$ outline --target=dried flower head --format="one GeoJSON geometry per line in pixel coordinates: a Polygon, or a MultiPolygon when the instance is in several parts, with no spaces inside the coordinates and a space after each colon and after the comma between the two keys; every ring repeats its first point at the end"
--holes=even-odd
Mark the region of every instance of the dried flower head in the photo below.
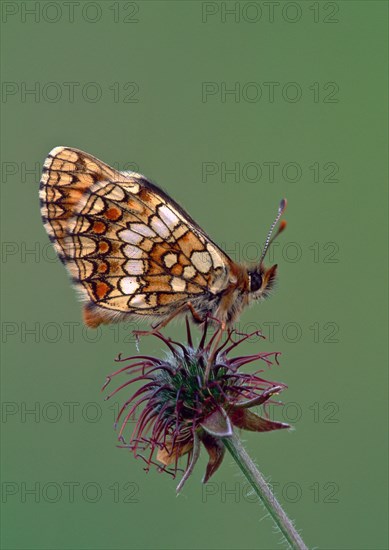
{"type": "Polygon", "coordinates": [[[122,420],[119,439],[125,447],[131,450],[136,458],[141,457],[147,464],[145,470],[149,471],[151,464],[156,465],[159,471],[164,471],[176,476],[180,457],[187,454],[187,465],[177,489],[178,493],[192,472],[200,452],[200,442],[204,445],[209,455],[209,460],[203,480],[206,483],[222,462],[225,450],[223,439],[232,435],[233,427],[260,432],[289,428],[288,424],[274,421],[251,412],[250,408],[270,401],[273,396],[283,390],[287,386],[264,380],[260,375],[262,370],[250,374],[238,371],[244,365],[260,359],[270,366],[273,360],[277,361],[278,352],[233,357],[229,357],[230,352],[253,335],[260,335],[259,331],[250,334],[240,335],[235,342],[236,331],[230,330],[224,341],[213,354],[208,377],[204,374],[217,332],[207,339],[207,323],[204,323],[201,339],[197,347],[193,346],[191,331],[187,320],[187,344],[178,343],[155,331],[154,336],[162,340],[169,349],[164,359],[142,355],[125,358],[118,357],[117,362],[131,362],[108,377],[103,389],[107,386],[113,377],[123,373],[130,374],[131,378],[113,391],[106,399],[110,398],[118,392],[136,382],[143,383],[120,408],[116,424],[122,420]],[[135,414],[137,419],[128,443],[124,439],[124,430],[135,414]]]}

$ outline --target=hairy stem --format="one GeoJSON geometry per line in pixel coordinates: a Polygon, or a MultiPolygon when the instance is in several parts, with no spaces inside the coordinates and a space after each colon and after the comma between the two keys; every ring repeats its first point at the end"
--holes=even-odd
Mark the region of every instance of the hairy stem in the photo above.
{"type": "Polygon", "coordinates": [[[308,549],[291,521],[288,517],[272,492],[265,479],[253,461],[247,453],[238,436],[234,433],[231,437],[223,438],[223,443],[230,453],[249,482],[289,544],[293,550],[308,550],[308,549]]]}

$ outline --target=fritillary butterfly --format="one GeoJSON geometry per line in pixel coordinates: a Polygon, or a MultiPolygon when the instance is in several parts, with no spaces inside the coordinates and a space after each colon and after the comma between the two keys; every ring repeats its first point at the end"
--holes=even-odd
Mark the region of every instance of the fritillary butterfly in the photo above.
{"type": "Polygon", "coordinates": [[[190,308],[199,321],[207,315],[219,320],[223,327],[230,327],[248,303],[267,296],[275,280],[277,265],[265,269],[263,262],[269,244],[286,226],[282,221],[275,236],[271,240],[271,234],[286,206],[286,200],[281,201],[277,216],[267,237],[262,255],[257,264],[250,267],[236,263],[214,243],[187,213],[161,189],[142,175],[132,172],[120,172],[88,154],[74,148],[56,147],[49,154],[44,163],[40,189],[41,211],[46,230],[59,256],[68,270],[84,301],[84,322],[91,327],[128,320],[131,315],[158,321],[158,327],[164,326],[172,317],[190,308]]]}

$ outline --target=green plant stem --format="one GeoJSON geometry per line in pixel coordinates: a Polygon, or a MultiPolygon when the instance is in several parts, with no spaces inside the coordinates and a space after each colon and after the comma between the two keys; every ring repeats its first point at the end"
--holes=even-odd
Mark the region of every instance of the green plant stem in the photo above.
{"type": "Polygon", "coordinates": [[[289,544],[293,550],[308,550],[308,549],[291,521],[288,517],[272,492],[265,479],[253,461],[247,453],[238,436],[234,433],[232,436],[223,438],[223,443],[230,453],[247,479],[262,502],[289,544]]]}

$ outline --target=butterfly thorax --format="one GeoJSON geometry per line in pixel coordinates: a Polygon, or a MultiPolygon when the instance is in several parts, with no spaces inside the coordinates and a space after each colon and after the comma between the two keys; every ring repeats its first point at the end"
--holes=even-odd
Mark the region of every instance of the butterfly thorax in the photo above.
{"type": "Polygon", "coordinates": [[[236,264],[232,264],[230,271],[229,283],[221,296],[220,302],[217,309],[214,313],[214,316],[218,319],[225,322],[227,326],[231,326],[240,315],[242,310],[249,302],[249,279],[247,269],[243,266],[236,264]]]}
{"type": "Polygon", "coordinates": [[[255,301],[265,299],[269,294],[274,285],[276,277],[277,266],[275,265],[267,269],[262,264],[253,266],[245,266],[233,263],[230,267],[228,283],[223,291],[219,295],[219,301],[217,307],[210,313],[215,317],[225,323],[227,327],[233,325],[239,317],[243,309],[255,301]]]}

